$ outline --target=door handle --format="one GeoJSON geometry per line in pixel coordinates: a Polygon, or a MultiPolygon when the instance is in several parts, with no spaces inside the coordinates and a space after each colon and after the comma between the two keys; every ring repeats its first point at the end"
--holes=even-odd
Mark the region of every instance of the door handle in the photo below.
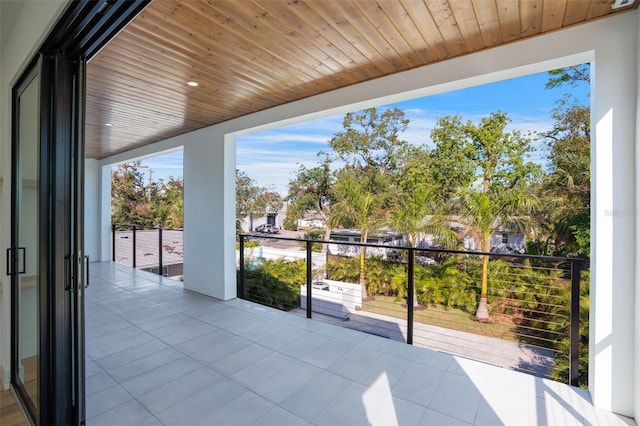
{"type": "Polygon", "coordinates": [[[90,268],[89,270],[90,259],[89,255],[86,255],[84,256],[86,268],[86,277],[85,281],[84,288],[88,288],[90,283],[90,268]]]}
{"type": "Polygon", "coordinates": [[[65,271],[66,281],[65,290],[73,292],[78,291],[82,288],[85,288],[89,287],[90,279],[90,271],[89,269],[90,257],[87,255],[81,257],[71,256],[65,256],[65,271]]]}
{"type": "Polygon", "coordinates": [[[26,247],[18,247],[17,249],[13,248],[6,248],[6,275],[23,274],[26,272],[26,247]],[[16,262],[20,260],[20,254],[22,254],[22,267],[16,271],[15,270],[16,262]],[[16,251],[18,256],[15,256],[16,251]]]}
{"type": "Polygon", "coordinates": [[[10,275],[14,274],[12,272],[13,257],[12,256],[12,248],[7,248],[6,251],[6,275],[10,276],[10,275]]]}
{"type": "Polygon", "coordinates": [[[74,279],[73,256],[65,256],[64,268],[65,270],[65,291],[74,291],[74,279]]]}

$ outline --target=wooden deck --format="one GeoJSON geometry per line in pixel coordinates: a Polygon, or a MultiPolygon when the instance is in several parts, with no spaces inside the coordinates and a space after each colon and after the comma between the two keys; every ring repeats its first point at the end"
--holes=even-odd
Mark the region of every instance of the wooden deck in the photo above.
{"type": "Polygon", "coordinates": [[[0,391],[0,424],[3,426],[19,426],[28,425],[21,411],[18,407],[13,395],[10,390],[0,391]]]}
{"type": "MultiPolygon", "coordinates": [[[[18,406],[14,396],[10,390],[0,391],[0,426],[18,426],[27,425],[28,423],[19,407],[18,406]]],[[[38,360],[38,356],[31,356],[22,360],[25,373],[25,388],[28,394],[34,401],[38,401],[38,374],[37,370],[38,360]]]]}

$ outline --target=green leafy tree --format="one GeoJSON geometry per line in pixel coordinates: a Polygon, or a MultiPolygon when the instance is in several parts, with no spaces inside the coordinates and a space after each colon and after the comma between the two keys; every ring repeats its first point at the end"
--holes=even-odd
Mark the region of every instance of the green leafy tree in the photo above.
{"type": "Polygon", "coordinates": [[[254,179],[250,178],[245,172],[236,169],[236,223],[237,229],[240,229],[240,224],[242,219],[248,217],[250,222],[249,227],[253,231],[253,219],[256,215],[261,216],[277,213],[282,207],[283,201],[279,194],[266,188],[258,186],[254,179]]]}
{"type": "MultiPolygon", "coordinates": [[[[556,254],[573,256],[577,255],[590,256],[590,186],[591,182],[590,163],[591,159],[590,150],[590,106],[579,101],[571,95],[566,95],[558,101],[551,115],[554,120],[554,128],[543,135],[550,149],[549,173],[543,183],[542,188],[545,198],[545,204],[549,206],[547,215],[540,222],[542,228],[548,231],[547,240],[554,240],[556,254]]],[[[589,271],[583,271],[581,283],[580,302],[580,318],[579,369],[578,384],[586,389],[588,382],[589,318],[589,271]]],[[[588,63],[582,65],[551,71],[546,87],[551,88],[565,86],[578,87],[590,84],[590,71],[588,63]]],[[[565,322],[557,325],[562,338],[552,375],[556,378],[568,381],[569,371],[569,350],[570,340],[567,334],[570,315],[566,302],[557,309],[564,310],[565,322]]],[[[571,296],[567,294],[569,301],[571,296]]]]}
{"type": "MultiPolygon", "coordinates": [[[[524,231],[527,217],[522,215],[527,215],[538,207],[538,202],[536,197],[528,191],[520,189],[514,189],[506,191],[500,191],[493,193],[470,189],[459,192],[458,203],[460,210],[461,220],[466,228],[465,232],[479,242],[481,251],[488,253],[491,249],[490,242],[498,225],[513,230],[524,231]]],[[[482,256],[482,268],[480,296],[476,317],[481,320],[486,320],[489,316],[487,299],[488,283],[488,271],[489,256],[482,256]]]]}
{"type": "Polygon", "coordinates": [[[548,212],[541,222],[555,243],[556,253],[568,255],[589,255],[590,237],[590,187],[591,183],[590,160],[590,111],[588,106],[582,105],[570,96],[559,101],[551,116],[555,121],[553,129],[543,134],[550,150],[549,172],[543,183],[542,188],[549,206],[548,212]]]}
{"type": "Polygon", "coordinates": [[[166,228],[179,229],[184,227],[183,203],[184,193],[183,177],[175,177],[171,176],[166,184],[162,180],[152,183],[152,186],[147,191],[150,195],[151,202],[150,207],[154,215],[154,221],[156,225],[160,225],[166,228]]]}
{"type": "Polygon", "coordinates": [[[236,169],[236,225],[237,229],[240,229],[240,224],[242,219],[248,216],[250,217],[250,230],[254,229],[252,221],[255,210],[255,204],[259,194],[259,188],[254,179],[250,178],[247,173],[236,169]]]}
{"type": "MultiPolygon", "coordinates": [[[[308,211],[315,211],[321,216],[325,224],[325,231],[324,240],[329,241],[331,229],[329,225],[329,220],[332,206],[335,201],[334,191],[333,186],[335,182],[335,174],[330,169],[330,160],[326,157],[322,163],[312,168],[308,168],[303,165],[300,166],[294,179],[290,181],[287,198],[290,203],[287,212],[297,218],[301,217],[308,211]]],[[[326,245],[321,250],[325,251],[326,245]]]]}
{"type": "MultiPolygon", "coordinates": [[[[393,177],[398,171],[398,164],[401,154],[408,144],[401,137],[410,121],[404,117],[404,111],[397,108],[384,109],[381,113],[374,107],[346,115],[343,120],[343,130],[335,134],[329,142],[336,159],[346,164],[338,175],[334,193],[336,200],[329,223],[345,227],[354,227],[360,230],[361,240],[365,244],[370,233],[383,227],[385,220],[384,213],[392,204],[391,190],[393,177]]],[[[368,298],[365,267],[366,247],[360,247],[360,281],[364,299],[368,298]]]]}
{"type": "Polygon", "coordinates": [[[116,170],[112,171],[111,178],[111,203],[112,223],[122,229],[128,228],[130,226],[142,227],[153,226],[154,222],[153,213],[147,201],[147,196],[144,184],[144,176],[140,169],[140,161],[121,164],[116,170]]]}
{"type": "Polygon", "coordinates": [[[470,123],[463,123],[460,115],[442,117],[436,123],[431,133],[431,138],[436,147],[429,154],[429,163],[433,165],[430,174],[433,186],[437,189],[438,201],[443,204],[450,201],[461,189],[469,187],[474,182],[476,165],[471,160],[474,156],[473,147],[469,142],[464,130],[470,123]]]}
{"type": "Polygon", "coordinates": [[[283,203],[282,197],[277,192],[263,188],[261,188],[257,199],[255,205],[255,211],[259,214],[263,215],[272,214],[276,214],[282,209],[283,203]]]}
{"type": "MultiPolygon", "coordinates": [[[[420,243],[419,238],[427,234],[434,236],[438,244],[452,248],[458,244],[457,234],[449,228],[442,219],[435,214],[438,210],[437,201],[432,184],[429,154],[423,149],[415,147],[407,147],[404,153],[399,172],[395,177],[394,205],[391,210],[391,218],[390,222],[394,229],[402,232],[407,241],[409,247],[415,248],[420,243]]],[[[419,307],[416,286],[414,286],[413,297],[413,304],[415,308],[419,307]]]]}
{"type": "Polygon", "coordinates": [[[571,66],[559,69],[551,70],[549,73],[549,79],[545,86],[548,89],[559,87],[563,85],[568,84],[573,87],[577,87],[582,84],[586,83],[590,83],[590,69],[589,64],[580,64],[582,65],[571,66]]]}
{"type": "Polygon", "coordinates": [[[379,202],[384,202],[382,196],[388,189],[391,175],[397,172],[398,158],[402,149],[407,146],[407,142],[400,138],[410,121],[404,117],[404,111],[397,108],[386,109],[381,114],[374,107],[354,113],[347,113],[343,120],[343,130],[335,134],[329,142],[335,156],[348,167],[358,172],[367,189],[373,193],[378,194],[379,202]]]}
{"type": "MultiPolygon", "coordinates": [[[[467,232],[475,237],[484,252],[490,252],[490,239],[496,225],[505,225],[520,215],[530,214],[537,202],[536,198],[528,189],[531,185],[539,180],[542,172],[540,166],[528,160],[528,156],[533,150],[530,138],[523,136],[519,131],[506,131],[510,120],[505,112],[497,111],[481,119],[477,125],[470,121],[464,123],[460,116],[449,116],[441,119],[431,135],[437,146],[432,153],[434,158],[449,158],[464,165],[454,166],[455,181],[465,184],[455,197],[462,217],[467,226],[467,232]],[[479,182],[480,190],[470,189],[475,182],[479,182]]],[[[480,299],[476,316],[483,320],[488,319],[487,298],[487,272],[488,258],[484,258],[480,299]]],[[[448,163],[436,163],[441,167],[445,167],[448,163]]],[[[445,169],[440,174],[445,175],[445,169]]]]}

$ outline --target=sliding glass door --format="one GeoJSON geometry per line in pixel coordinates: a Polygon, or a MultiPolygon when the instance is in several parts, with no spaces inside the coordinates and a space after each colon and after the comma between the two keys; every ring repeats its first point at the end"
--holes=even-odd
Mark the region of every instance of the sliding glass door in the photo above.
{"type": "Polygon", "coordinates": [[[36,424],[81,425],[85,423],[84,359],[84,288],[89,285],[88,260],[84,252],[84,147],[85,69],[86,61],[148,4],[148,0],[117,0],[105,2],[80,0],[70,2],[39,50],[38,56],[18,79],[12,93],[11,245],[7,252],[7,274],[11,275],[12,309],[12,344],[11,383],[31,422],[36,424]]]}
{"type": "Polygon", "coordinates": [[[12,386],[31,421],[36,424],[84,424],[84,288],[88,285],[87,260],[83,253],[83,182],[84,178],[83,121],[84,59],[80,57],[72,58],[57,53],[51,55],[41,54],[13,89],[12,194],[12,218],[11,246],[7,251],[7,265],[12,284],[12,386]]]}
{"type": "Polygon", "coordinates": [[[14,386],[34,420],[39,421],[40,368],[40,329],[40,268],[41,253],[38,239],[41,233],[40,224],[39,191],[42,186],[40,171],[40,62],[37,62],[15,92],[14,105],[13,183],[12,202],[12,246],[7,252],[9,272],[12,276],[12,288],[14,299],[13,355],[14,386]]]}

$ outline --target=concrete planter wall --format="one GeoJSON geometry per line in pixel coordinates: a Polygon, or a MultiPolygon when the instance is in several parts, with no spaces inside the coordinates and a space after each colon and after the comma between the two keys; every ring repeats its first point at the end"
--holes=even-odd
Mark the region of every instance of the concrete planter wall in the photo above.
{"type": "MultiPolygon", "coordinates": [[[[362,294],[360,285],[356,284],[330,280],[315,281],[312,286],[312,312],[318,313],[343,319],[347,319],[350,313],[355,313],[357,307],[362,307],[362,294]]],[[[300,285],[301,295],[300,309],[306,309],[307,297],[306,285],[300,285]]]]}

